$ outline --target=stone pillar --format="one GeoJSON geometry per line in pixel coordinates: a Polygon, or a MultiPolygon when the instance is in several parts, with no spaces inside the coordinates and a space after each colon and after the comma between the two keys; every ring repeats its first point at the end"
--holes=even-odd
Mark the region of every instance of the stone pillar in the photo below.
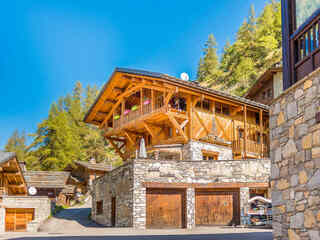
{"type": "Polygon", "coordinates": [[[249,205],[248,202],[250,195],[249,188],[247,187],[242,187],[244,188],[240,188],[240,224],[242,225],[246,225],[247,223],[247,213],[249,209],[249,205]]]}
{"type": "Polygon", "coordinates": [[[186,225],[187,229],[191,229],[195,227],[195,189],[193,188],[187,188],[186,193],[186,225]]]}
{"type": "Polygon", "coordinates": [[[133,192],[133,228],[140,229],[145,229],[146,227],[146,188],[144,187],[138,186],[140,187],[136,187],[133,192]]]}

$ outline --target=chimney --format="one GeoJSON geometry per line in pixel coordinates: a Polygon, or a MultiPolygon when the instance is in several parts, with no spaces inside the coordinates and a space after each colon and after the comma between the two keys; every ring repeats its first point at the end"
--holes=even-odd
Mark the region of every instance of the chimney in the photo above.
{"type": "Polygon", "coordinates": [[[92,158],[88,161],[92,164],[96,164],[96,162],[95,158],[92,158]]]}

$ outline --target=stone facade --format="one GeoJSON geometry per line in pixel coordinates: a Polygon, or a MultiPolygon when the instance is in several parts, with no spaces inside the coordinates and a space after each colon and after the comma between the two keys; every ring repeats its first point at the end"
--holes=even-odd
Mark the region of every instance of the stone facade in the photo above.
{"type": "Polygon", "coordinates": [[[316,113],[320,111],[320,70],[317,70],[288,89],[273,102],[271,109],[270,125],[271,137],[271,157],[272,161],[271,172],[272,202],[273,200],[273,217],[274,239],[278,240],[286,239],[295,240],[304,239],[319,240],[320,219],[320,123],[316,123],[316,113]]]}
{"type": "Polygon", "coordinates": [[[91,216],[94,221],[102,225],[107,226],[112,226],[112,218],[111,214],[112,202],[112,197],[116,197],[116,227],[128,227],[132,226],[132,215],[133,193],[133,167],[132,163],[128,163],[118,168],[97,179],[93,182],[92,201],[92,209],[91,216]],[[102,201],[103,210],[103,214],[97,214],[96,203],[98,201],[102,201]]]}
{"type": "Polygon", "coordinates": [[[184,160],[192,160],[194,161],[199,160],[199,161],[203,160],[202,155],[202,151],[208,151],[215,152],[219,153],[218,160],[232,160],[233,156],[232,149],[230,146],[224,146],[208,143],[197,141],[190,141],[189,143],[184,145],[182,151],[184,160]]]}
{"type": "Polygon", "coordinates": [[[186,190],[186,227],[191,228],[195,227],[195,188],[209,187],[213,188],[223,184],[224,188],[233,183],[238,184],[244,187],[240,189],[241,200],[240,204],[243,209],[246,205],[249,195],[249,188],[244,186],[249,183],[256,184],[262,184],[268,188],[270,165],[269,159],[257,160],[237,160],[205,161],[164,160],[140,159],[135,159],[125,165],[118,168],[98,179],[94,182],[92,219],[97,222],[106,226],[111,226],[111,213],[110,204],[112,195],[117,197],[116,226],[131,226],[142,229],[146,227],[146,191],[149,184],[164,184],[165,188],[174,188],[176,183],[186,190]],[[95,206],[97,201],[103,200],[103,214],[97,216],[95,206]],[[126,214],[118,215],[119,212],[124,212],[126,214]],[[123,204],[118,206],[118,202],[123,204]]]}
{"type": "Polygon", "coordinates": [[[41,224],[50,216],[51,210],[51,202],[48,197],[33,197],[29,196],[23,197],[24,196],[19,197],[15,196],[3,196],[0,211],[0,232],[4,232],[5,230],[5,209],[8,208],[33,208],[34,210],[34,220],[27,225],[27,231],[30,232],[36,232],[41,224]]]}

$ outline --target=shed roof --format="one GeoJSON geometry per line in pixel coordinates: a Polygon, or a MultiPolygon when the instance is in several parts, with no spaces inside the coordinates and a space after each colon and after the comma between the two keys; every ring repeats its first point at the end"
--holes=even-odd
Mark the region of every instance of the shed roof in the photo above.
{"type": "Polygon", "coordinates": [[[107,172],[112,170],[112,166],[110,164],[102,163],[93,163],[81,161],[75,161],[75,164],[79,165],[92,170],[95,170],[107,172]]]}
{"type": "Polygon", "coordinates": [[[65,187],[70,174],[69,172],[57,171],[27,171],[23,173],[27,184],[30,188],[30,186],[41,188],[63,188],[65,187]]]}

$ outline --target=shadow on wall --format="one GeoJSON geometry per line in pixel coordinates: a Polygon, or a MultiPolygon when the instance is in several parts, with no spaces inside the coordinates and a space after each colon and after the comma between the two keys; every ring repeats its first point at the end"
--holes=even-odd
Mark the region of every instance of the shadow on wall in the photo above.
{"type": "Polygon", "coordinates": [[[103,240],[150,240],[148,239],[157,240],[257,240],[255,239],[264,240],[272,240],[272,232],[261,232],[259,233],[248,233],[226,234],[214,234],[192,235],[167,235],[161,236],[151,235],[129,236],[86,236],[54,237],[29,237],[15,238],[15,240],[103,240]]]}

